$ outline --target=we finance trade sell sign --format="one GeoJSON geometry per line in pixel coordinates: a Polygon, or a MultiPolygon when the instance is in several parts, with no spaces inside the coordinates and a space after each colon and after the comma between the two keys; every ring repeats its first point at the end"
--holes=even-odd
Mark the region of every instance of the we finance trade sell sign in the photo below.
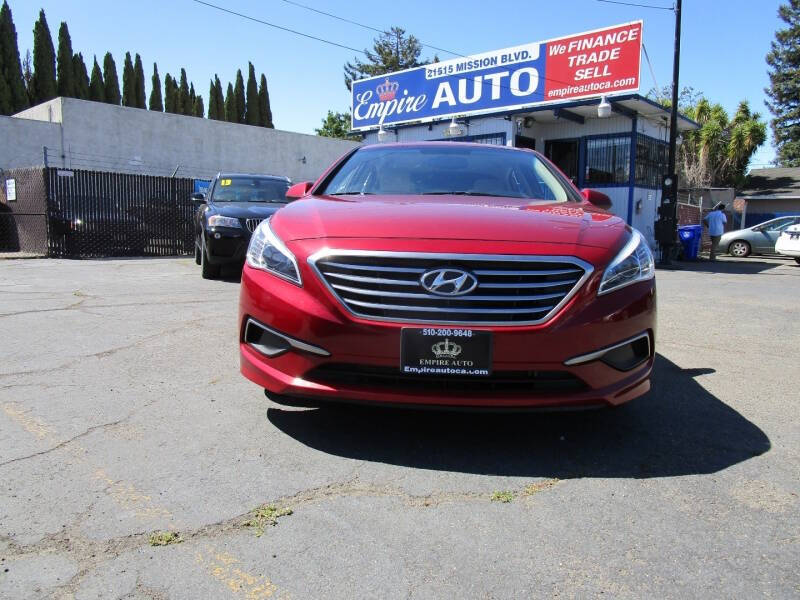
{"type": "Polygon", "coordinates": [[[640,52],[642,41],[642,20],[602,29],[441,62],[354,82],[352,86],[352,129],[359,130],[386,125],[428,120],[458,115],[462,116],[529,107],[539,104],[637,90],[640,78],[640,52]]]}

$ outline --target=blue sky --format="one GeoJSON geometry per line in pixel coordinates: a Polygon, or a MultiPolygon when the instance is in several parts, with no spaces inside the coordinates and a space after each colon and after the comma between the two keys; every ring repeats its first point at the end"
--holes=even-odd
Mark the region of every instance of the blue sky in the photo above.
{"type": "MultiPolygon", "coordinates": [[[[237,67],[246,73],[248,59],[267,76],[274,121],[279,129],[312,133],[328,109],[345,110],[351,100],[343,82],[342,65],[354,57],[353,53],[223,13],[188,0],[139,0],[133,3],[101,0],[9,0],[17,29],[21,54],[32,47],[32,29],[40,8],[44,8],[55,44],[60,21],[68,21],[74,52],[82,52],[90,70],[92,54],[101,59],[107,50],[114,55],[120,75],[125,51],[139,52],[145,65],[148,86],[154,60],[163,79],[165,73],[177,74],[182,66],[207,104],[209,79],[217,72],[224,85],[234,79],[237,67]]],[[[616,5],[593,0],[509,1],[463,0],[459,2],[416,1],[380,2],[373,0],[298,0],[304,4],[379,28],[401,25],[424,42],[465,55],[536,41],[637,19],[644,19],[644,40],[660,87],[671,81],[674,16],[671,11],[616,5]]],[[[683,0],[681,86],[690,85],[732,112],[740,99],[750,100],[751,108],[769,117],[763,89],[769,84],[764,59],[780,21],[776,16],[780,0],[683,0]]],[[[209,0],[230,9],[356,48],[370,47],[375,33],[277,0],[209,0]]],[[[768,143],[756,155],[750,166],[767,166],[776,153],[768,143]]],[[[646,93],[654,81],[643,61],[641,93],[646,93]]],[[[671,6],[671,0],[630,0],[638,3],[671,6]]],[[[423,56],[431,56],[436,52],[426,47],[423,56]]],[[[441,59],[453,57],[438,51],[441,59]]]]}

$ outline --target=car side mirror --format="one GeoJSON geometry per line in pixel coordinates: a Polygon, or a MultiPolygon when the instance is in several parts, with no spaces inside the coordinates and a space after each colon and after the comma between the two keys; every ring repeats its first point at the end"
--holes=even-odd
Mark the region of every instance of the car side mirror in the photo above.
{"type": "Polygon", "coordinates": [[[313,186],[313,182],[309,181],[297,183],[289,187],[285,195],[288,200],[293,200],[301,198],[307,195],[309,191],[313,186]]]}
{"type": "Polygon", "coordinates": [[[205,194],[200,192],[196,192],[198,193],[192,193],[190,197],[193,203],[199,204],[205,202],[205,194]]]}
{"type": "Polygon", "coordinates": [[[595,190],[589,189],[582,189],[581,194],[585,200],[598,207],[604,209],[610,209],[612,205],[611,199],[605,194],[595,190]]]}

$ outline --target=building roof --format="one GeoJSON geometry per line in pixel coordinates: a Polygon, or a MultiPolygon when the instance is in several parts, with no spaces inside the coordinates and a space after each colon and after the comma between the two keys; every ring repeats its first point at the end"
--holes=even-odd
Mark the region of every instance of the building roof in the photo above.
{"type": "Polygon", "coordinates": [[[750,171],[744,187],[739,194],[740,196],[754,198],[768,197],[777,198],[781,197],[790,198],[800,198],[800,167],[796,168],[778,168],[754,169],[750,171]]]}

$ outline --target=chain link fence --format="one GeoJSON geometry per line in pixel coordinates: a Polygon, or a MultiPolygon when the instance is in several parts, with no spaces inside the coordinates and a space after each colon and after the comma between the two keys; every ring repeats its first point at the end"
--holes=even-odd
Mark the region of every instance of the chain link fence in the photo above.
{"type": "Polygon", "coordinates": [[[4,172],[0,199],[0,252],[71,258],[130,256],[159,256],[191,254],[194,250],[193,207],[190,197],[194,187],[194,179],[55,168],[32,168],[4,172]]]}

